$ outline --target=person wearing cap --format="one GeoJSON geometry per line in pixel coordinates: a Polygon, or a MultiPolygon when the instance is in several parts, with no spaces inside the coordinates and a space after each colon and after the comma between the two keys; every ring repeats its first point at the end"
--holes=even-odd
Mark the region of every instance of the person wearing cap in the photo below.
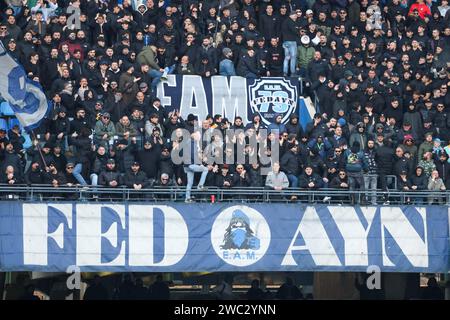
{"type": "Polygon", "coordinates": [[[288,18],[284,20],[281,26],[281,32],[283,40],[284,56],[285,56],[283,64],[283,72],[284,76],[288,76],[290,70],[290,76],[295,76],[296,72],[297,56],[297,37],[298,39],[297,20],[298,17],[295,10],[290,13],[288,18]]]}
{"type": "Polygon", "coordinates": [[[44,183],[44,172],[40,166],[38,161],[32,161],[30,166],[26,172],[24,176],[25,182],[28,186],[35,185],[39,185],[44,183]]]}
{"type": "Polygon", "coordinates": [[[302,77],[306,76],[307,67],[310,61],[312,61],[313,57],[314,57],[315,49],[311,46],[310,45],[310,39],[308,35],[303,35],[300,39],[301,45],[298,46],[297,51],[297,67],[299,71],[299,75],[302,77]]]}
{"type": "MultiPolygon", "coordinates": [[[[59,171],[58,170],[54,161],[50,161],[47,165],[48,165],[48,171],[47,168],[45,173],[44,171],[44,175],[43,182],[45,184],[51,185],[55,188],[61,187],[61,186],[65,185],[66,181],[66,179],[64,173],[59,171]]],[[[59,196],[55,194],[54,196],[59,196]]]]}
{"type": "Polygon", "coordinates": [[[231,60],[233,56],[233,53],[231,49],[227,47],[226,47],[222,49],[223,59],[220,60],[219,66],[219,74],[223,76],[236,76],[236,73],[233,61],[231,60]]]}
{"type": "Polygon", "coordinates": [[[117,171],[116,167],[116,163],[114,159],[110,158],[111,159],[108,159],[105,167],[100,174],[98,180],[98,185],[101,186],[108,188],[116,188],[122,185],[123,184],[122,179],[122,175],[117,171]]]}
{"type": "Polygon", "coordinates": [[[131,168],[128,169],[124,177],[124,181],[127,187],[131,189],[138,190],[144,189],[148,186],[148,182],[146,174],[140,168],[140,163],[136,161],[135,161],[131,164],[131,168]]]}
{"type": "Polygon", "coordinates": [[[233,175],[230,171],[230,165],[226,164],[224,164],[220,166],[220,171],[216,174],[215,179],[215,184],[218,188],[227,189],[233,187],[234,180],[234,176],[233,175]]]}
{"type": "Polygon", "coordinates": [[[111,120],[111,116],[108,112],[104,112],[101,117],[101,119],[97,121],[94,130],[95,144],[97,144],[101,142],[106,143],[113,139],[115,134],[116,134],[116,130],[114,124],[111,120]]]}

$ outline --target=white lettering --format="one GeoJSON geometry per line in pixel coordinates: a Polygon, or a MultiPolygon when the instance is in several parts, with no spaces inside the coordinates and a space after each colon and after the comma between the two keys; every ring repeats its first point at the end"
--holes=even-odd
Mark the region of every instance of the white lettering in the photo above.
{"type": "Polygon", "coordinates": [[[189,239],[188,229],[185,221],[180,213],[173,208],[163,205],[159,206],[137,205],[129,205],[129,262],[130,266],[168,266],[176,264],[183,258],[187,251],[189,239]],[[164,257],[161,262],[155,263],[154,258],[154,217],[155,209],[160,209],[164,216],[164,257]]]}
{"type": "Polygon", "coordinates": [[[63,222],[59,223],[55,231],[51,233],[48,233],[48,210],[52,207],[60,211],[64,216],[67,222],[68,228],[72,229],[72,204],[56,204],[52,205],[42,204],[23,204],[23,234],[24,256],[24,265],[48,265],[48,238],[54,239],[58,246],[62,249],[64,248],[64,226],[63,222]]]}
{"type": "Polygon", "coordinates": [[[383,265],[386,266],[394,266],[394,264],[387,255],[386,240],[386,236],[385,231],[389,232],[406,257],[414,267],[428,267],[428,249],[427,230],[426,213],[425,208],[421,207],[411,208],[411,210],[417,210],[422,218],[424,231],[424,241],[420,236],[408,220],[400,207],[380,207],[381,221],[381,231],[382,243],[383,265]]]}
{"type": "Polygon", "coordinates": [[[292,251],[309,251],[315,264],[319,266],[341,266],[339,259],[328,236],[326,231],[314,207],[307,207],[303,217],[298,226],[297,230],[283,259],[281,265],[297,265],[293,257],[292,251]],[[294,246],[294,244],[299,235],[301,234],[306,245],[294,246]]]}
{"type": "Polygon", "coordinates": [[[212,114],[220,114],[229,119],[234,119],[234,117],[238,115],[242,117],[244,125],[248,123],[247,104],[247,91],[246,78],[235,76],[230,77],[230,86],[228,86],[227,77],[219,76],[211,76],[212,96],[213,101],[212,114]]]}
{"type": "Polygon", "coordinates": [[[112,205],[90,204],[80,204],[76,205],[77,213],[77,266],[88,265],[93,266],[97,265],[112,266],[118,266],[125,265],[125,241],[118,242],[118,228],[125,228],[125,209],[123,205],[112,205]],[[109,262],[103,264],[101,260],[102,252],[101,248],[102,238],[106,239],[115,247],[120,247],[120,252],[116,258],[109,262]],[[108,208],[114,211],[119,216],[120,222],[120,227],[116,222],[112,223],[109,229],[104,233],[102,233],[102,221],[101,216],[102,208],[108,208]]]}
{"type": "Polygon", "coordinates": [[[368,245],[367,238],[377,207],[360,207],[364,215],[368,225],[365,230],[354,208],[352,207],[346,207],[330,206],[328,208],[338,228],[344,239],[345,249],[345,265],[347,266],[368,265],[368,245]]]}
{"type": "Polygon", "coordinates": [[[197,115],[200,121],[206,118],[208,114],[208,108],[206,94],[203,86],[202,77],[193,75],[185,75],[183,78],[182,91],[182,95],[180,105],[180,111],[181,115],[185,120],[190,113],[197,115]],[[195,107],[193,104],[195,98],[195,107]]]}

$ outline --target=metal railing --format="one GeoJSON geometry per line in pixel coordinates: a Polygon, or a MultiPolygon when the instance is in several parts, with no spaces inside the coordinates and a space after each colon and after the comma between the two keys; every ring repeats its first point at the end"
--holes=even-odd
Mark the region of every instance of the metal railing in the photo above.
{"type": "MultiPolygon", "coordinates": [[[[236,188],[222,189],[215,187],[208,187],[202,190],[192,189],[191,194],[197,202],[203,203],[218,202],[241,202],[245,203],[266,202],[276,203],[345,204],[378,205],[382,204],[421,205],[429,204],[438,205],[448,205],[450,201],[450,191],[420,191],[366,190],[354,190],[326,189],[310,190],[295,188],[290,188],[279,191],[267,188],[236,188]]],[[[31,186],[19,185],[14,187],[0,184],[0,200],[35,202],[45,201],[52,202],[65,202],[69,201],[94,202],[181,202],[185,200],[185,187],[169,187],[165,188],[157,187],[146,189],[136,190],[124,187],[112,188],[96,187],[92,186],[86,187],[61,187],[55,188],[48,185],[35,185],[31,186]]]]}

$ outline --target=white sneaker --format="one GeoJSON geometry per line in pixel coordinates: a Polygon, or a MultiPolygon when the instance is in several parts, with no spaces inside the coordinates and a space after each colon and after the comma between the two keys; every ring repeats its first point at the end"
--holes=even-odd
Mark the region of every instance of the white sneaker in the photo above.
{"type": "Polygon", "coordinates": [[[167,77],[169,70],[169,69],[167,66],[164,70],[164,71],[160,79],[162,80],[160,81],[166,81],[168,80],[167,77]]]}
{"type": "Polygon", "coordinates": [[[187,203],[192,203],[195,201],[191,198],[188,198],[187,200],[186,198],[184,202],[187,203]]]}
{"type": "Polygon", "coordinates": [[[323,199],[323,201],[324,203],[330,201],[331,199],[331,197],[329,196],[325,196],[323,199]]]}

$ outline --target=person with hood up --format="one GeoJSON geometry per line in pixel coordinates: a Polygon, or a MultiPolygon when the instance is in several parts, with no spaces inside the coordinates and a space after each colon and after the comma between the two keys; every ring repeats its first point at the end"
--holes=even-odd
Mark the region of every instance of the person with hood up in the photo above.
{"type": "Polygon", "coordinates": [[[268,127],[268,133],[274,132],[276,134],[281,135],[286,132],[287,132],[286,127],[282,122],[282,115],[278,114],[275,114],[274,116],[275,122],[270,124],[268,127]]]}
{"type": "Polygon", "coordinates": [[[422,160],[417,158],[418,149],[416,145],[415,146],[415,141],[413,137],[413,136],[408,134],[404,136],[403,144],[400,145],[400,146],[405,152],[407,151],[411,154],[411,158],[417,163],[417,161],[422,160]]]}
{"type": "Polygon", "coordinates": [[[411,125],[411,130],[417,133],[419,135],[417,136],[422,136],[422,131],[423,125],[422,116],[421,114],[413,103],[409,103],[407,111],[403,116],[403,122],[410,123],[411,125]]]}
{"type": "Polygon", "coordinates": [[[287,133],[290,135],[291,134],[295,135],[296,139],[300,139],[300,137],[303,133],[303,129],[300,123],[299,122],[299,116],[296,114],[292,114],[288,123],[285,125],[287,133]]]}
{"type": "Polygon", "coordinates": [[[206,77],[208,78],[216,74],[216,71],[213,64],[212,63],[209,56],[205,53],[202,53],[198,62],[195,67],[196,73],[197,75],[201,75],[202,77],[206,77]]]}
{"type": "Polygon", "coordinates": [[[362,151],[365,145],[366,147],[367,143],[367,139],[368,140],[366,132],[364,125],[361,122],[357,124],[355,129],[353,133],[350,135],[349,144],[351,146],[355,143],[353,142],[358,142],[360,146],[360,150],[358,151],[362,151]]]}
{"type": "MultiPolygon", "coordinates": [[[[409,179],[410,190],[413,191],[417,191],[422,192],[426,190],[427,190],[428,184],[428,179],[426,175],[424,173],[424,168],[420,166],[416,166],[415,174],[414,172],[409,179]]],[[[422,204],[423,202],[423,197],[416,197],[418,196],[414,197],[415,201],[413,201],[417,204],[422,204]]]]}
{"type": "Polygon", "coordinates": [[[448,163],[448,155],[445,153],[441,153],[443,154],[440,154],[439,158],[434,161],[437,170],[445,185],[446,189],[450,189],[450,163],[448,163]]]}
{"type": "Polygon", "coordinates": [[[346,159],[346,163],[345,168],[349,177],[355,181],[356,185],[360,190],[364,190],[365,188],[363,176],[363,171],[367,169],[367,164],[365,160],[364,155],[362,151],[360,151],[360,145],[358,141],[355,141],[351,147],[351,148],[346,150],[345,153],[346,159]]]}

